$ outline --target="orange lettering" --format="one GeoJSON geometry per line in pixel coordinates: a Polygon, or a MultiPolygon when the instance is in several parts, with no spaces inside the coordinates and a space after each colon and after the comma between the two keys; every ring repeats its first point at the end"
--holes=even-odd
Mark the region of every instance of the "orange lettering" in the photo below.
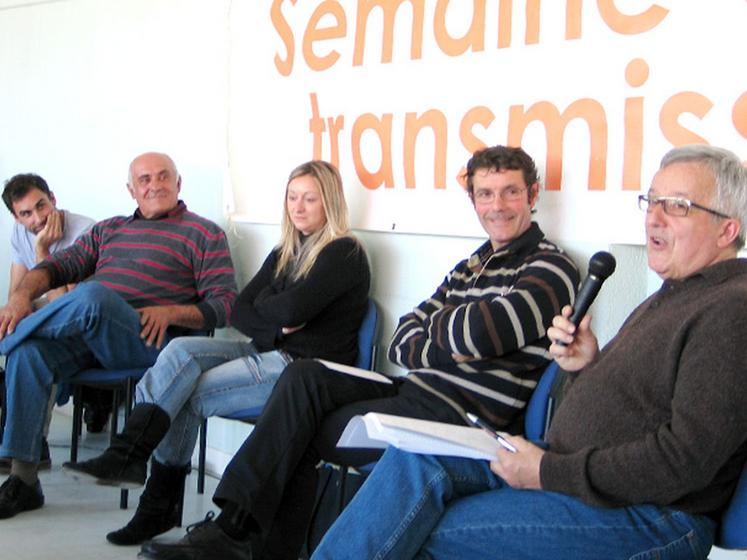
{"type": "MultiPolygon", "coordinates": [[[[289,76],[292,72],[294,60],[294,50],[295,48],[294,37],[291,29],[284,17],[280,8],[283,0],[274,0],[271,9],[271,19],[274,27],[278,33],[285,46],[286,50],[287,58],[283,59],[276,53],[274,60],[275,65],[279,73],[284,76],[289,76]]],[[[296,4],[296,0],[290,0],[292,4],[296,4]]]]}
{"type": "Polygon", "coordinates": [[[627,15],[620,12],[615,5],[615,0],[597,0],[598,9],[602,18],[609,28],[617,33],[627,35],[639,34],[649,31],[661,23],[662,20],[668,15],[669,11],[661,6],[654,4],[645,11],[635,15],[627,15]]]}
{"type": "Polygon", "coordinates": [[[310,98],[312,115],[309,121],[309,130],[313,136],[313,159],[322,159],[322,135],[325,130],[325,126],[324,119],[320,117],[317,98],[317,93],[310,93],[310,98]]]}
{"type": "Polygon", "coordinates": [[[366,28],[369,15],[374,7],[379,7],[383,13],[384,21],[384,31],[382,39],[382,50],[381,63],[387,63],[392,61],[392,57],[394,38],[394,21],[397,10],[406,1],[410,3],[413,11],[411,41],[411,60],[420,59],[422,54],[424,15],[424,0],[358,0],[358,7],[353,62],[353,66],[359,66],[363,63],[365,46],[366,28]]]}
{"type": "Polygon", "coordinates": [[[420,118],[414,113],[407,113],[405,119],[404,150],[405,184],[406,188],[415,188],[416,184],[414,167],[416,158],[416,151],[415,147],[417,136],[423,128],[428,127],[433,131],[435,148],[434,161],[434,188],[446,188],[446,161],[447,139],[447,121],[445,116],[442,112],[435,110],[428,110],[420,118]]]}
{"type": "Polygon", "coordinates": [[[568,0],[566,6],[566,31],[565,38],[568,40],[581,38],[582,30],[582,0],[568,0]]]}
{"type": "Polygon", "coordinates": [[[327,120],[329,129],[330,145],[330,162],[339,168],[339,134],[344,127],[344,116],[340,115],[336,117],[328,117],[327,120]]]}
{"type": "Polygon", "coordinates": [[[500,0],[499,7],[498,48],[505,48],[510,47],[512,35],[512,26],[513,0],[500,0]]]}
{"type": "Polygon", "coordinates": [[[747,92],[744,92],[737,100],[734,105],[732,112],[732,121],[737,131],[747,140],[747,92]]]}
{"type": "MultiPolygon", "coordinates": [[[[624,123],[624,144],[622,190],[640,190],[641,169],[643,146],[643,97],[630,97],[625,100],[624,123]]],[[[633,87],[640,87],[648,80],[649,68],[646,62],[641,59],[634,59],[627,66],[625,76],[627,83],[633,87]]]]}
{"type": "MultiPolygon", "coordinates": [[[[526,45],[539,43],[540,27],[541,0],[527,0],[526,5],[526,20],[525,43],[526,45]]],[[[582,5],[582,0],[567,0],[566,5],[566,28],[565,35],[566,39],[576,39],[581,37],[582,5]]]]}
{"type": "Polygon", "coordinates": [[[366,113],[357,118],[353,126],[352,135],[352,155],[356,172],[364,187],[374,190],[380,187],[382,183],[388,188],[394,187],[391,156],[392,114],[384,114],[382,119],[370,113],[366,113]],[[368,130],[373,132],[378,136],[382,156],[379,168],[374,172],[369,172],[366,167],[361,154],[361,140],[363,133],[368,130]]]}
{"type": "Polygon", "coordinates": [[[526,5],[526,18],[525,41],[525,45],[536,44],[539,42],[540,22],[540,0],[527,0],[526,5]]]}
{"type": "Polygon", "coordinates": [[[495,118],[494,114],[489,108],[482,106],[477,106],[469,110],[462,119],[460,125],[460,139],[463,145],[470,154],[487,146],[487,144],[475,136],[472,131],[474,125],[479,124],[485,129],[492,123],[495,118]]]}
{"type": "MultiPolygon", "coordinates": [[[[473,6],[472,21],[466,34],[459,38],[453,38],[446,29],[446,14],[449,0],[439,0],[437,4],[434,19],[434,32],[436,41],[441,51],[450,56],[458,56],[470,49],[474,52],[484,51],[485,19],[485,0],[473,0],[473,6]]],[[[464,8],[459,5],[460,10],[464,8]]]]}
{"type": "Polygon", "coordinates": [[[674,146],[695,143],[708,143],[705,139],[679,124],[679,116],[683,113],[690,113],[702,119],[710,110],[713,106],[712,102],[703,95],[693,92],[682,92],[672,96],[664,103],[660,112],[659,122],[661,131],[667,140],[674,146]]]}
{"type": "MultiPolygon", "coordinates": [[[[485,129],[492,123],[495,118],[494,114],[489,108],[482,106],[476,106],[467,111],[463,117],[460,124],[460,140],[470,155],[488,145],[473,134],[472,129],[475,124],[479,124],[485,129]]],[[[456,177],[457,182],[462,188],[466,189],[466,167],[462,166],[456,177]]]]}
{"type": "Polygon", "coordinates": [[[317,56],[313,51],[313,42],[344,37],[347,32],[347,22],[344,10],[337,0],[324,0],[313,13],[307,25],[303,42],[303,51],[305,60],[310,69],[317,71],[323,71],[328,69],[336,63],[340,56],[339,51],[333,50],[324,56],[317,56]],[[336,26],[319,27],[320,20],[328,13],[335,18],[336,26]]]}
{"type": "Polygon", "coordinates": [[[553,104],[545,101],[536,103],[525,112],[523,105],[510,106],[509,117],[508,145],[520,146],[526,128],[531,121],[540,121],[545,125],[547,140],[547,153],[545,189],[550,190],[560,190],[562,171],[563,138],[564,132],[570,120],[580,118],[587,122],[590,135],[590,158],[588,178],[588,189],[593,190],[601,190],[605,189],[608,130],[605,112],[600,103],[592,99],[582,99],[574,102],[561,114],[553,104]]]}

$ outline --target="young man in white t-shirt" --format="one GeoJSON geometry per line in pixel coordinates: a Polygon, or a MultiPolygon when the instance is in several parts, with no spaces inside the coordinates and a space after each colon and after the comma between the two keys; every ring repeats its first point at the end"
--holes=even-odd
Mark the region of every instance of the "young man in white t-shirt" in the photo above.
{"type": "MultiPolygon", "coordinates": [[[[11,259],[9,295],[14,291],[26,273],[49,255],[72,244],[78,236],[89,228],[95,221],[87,217],[56,208],[56,199],[45,180],[37,174],[17,174],[6,182],[2,196],[4,202],[16,220],[11,235],[11,259]]],[[[48,416],[42,448],[40,468],[49,468],[51,464],[46,436],[48,432],[51,410],[54,405],[54,391],[48,411],[48,416]]],[[[73,286],[64,286],[57,289],[49,291],[35,302],[35,306],[39,307],[68,291],[73,286]]],[[[10,467],[10,460],[0,457],[0,472],[8,471],[10,467]]]]}

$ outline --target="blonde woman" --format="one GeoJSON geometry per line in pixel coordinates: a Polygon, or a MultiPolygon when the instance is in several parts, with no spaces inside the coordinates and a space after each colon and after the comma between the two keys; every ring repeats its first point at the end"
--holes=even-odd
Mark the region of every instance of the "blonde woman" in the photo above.
{"type": "Polygon", "coordinates": [[[140,543],[175,526],[177,519],[176,509],[203,417],[226,414],[264,404],[283,369],[294,359],[314,357],[352,364],[357,355],[357,334],[366,309],[370,275],[366,254],[349,230],[348,215],[339,172],[332,164],[313,160],[294,169],[287,182],[281,239],[233,305],[231,324],[249,338],[240,342],[203,337],[183,337],[172,340],[136,387],[136,404],[121,434],[101,456],[81,463],[65,463],[65,470],[77,478],[94,480],[99,484],[133,488],[145,484],[147,460],[154,453],[151,472],[133,519],[123,528],[106,535],[113,544],[126,545],[140,543]]]}

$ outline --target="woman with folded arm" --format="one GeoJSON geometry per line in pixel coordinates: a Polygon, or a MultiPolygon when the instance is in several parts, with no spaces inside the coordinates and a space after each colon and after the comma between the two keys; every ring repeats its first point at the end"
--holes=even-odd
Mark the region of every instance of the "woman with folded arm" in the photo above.
{"type": "Polygon", "coordinates": [[[231,324],[249,338],[241,340],[222,340],[206,337],[181,337],[170,342],[136,387],[136,404],[123,430],[99,457],[79,463],[66,463],[63,468],[76,478],[92,480],[99,484],[132,488],[145,484],[148,457],[154,454],[150,475],[133,519],[123,528],[106,535],[113,544],[126,545],[140,543],[172,528],[177,522],[177,509],[202,419],[213,415],[227,415],[247,408],[263,405],[284,368],[295,358],[321,358],[352,365],[357,356],[357,336],[367,305],[370,275],[366,253],[350,232],[340,173],[332,164],[313,160],[294,169],[287,182],[280,241],[233,304],[231,324]]]}

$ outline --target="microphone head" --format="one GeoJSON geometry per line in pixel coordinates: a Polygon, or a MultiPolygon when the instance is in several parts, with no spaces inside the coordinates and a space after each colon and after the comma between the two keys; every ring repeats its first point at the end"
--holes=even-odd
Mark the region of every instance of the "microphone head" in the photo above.
{"type": "Polygon", "coordinates": [[[604,280],[614,272],[616,267],[616,261],[613,255],[605,251],[599,251],[592,256],[589,262],[588,274],[604,280]]]}

